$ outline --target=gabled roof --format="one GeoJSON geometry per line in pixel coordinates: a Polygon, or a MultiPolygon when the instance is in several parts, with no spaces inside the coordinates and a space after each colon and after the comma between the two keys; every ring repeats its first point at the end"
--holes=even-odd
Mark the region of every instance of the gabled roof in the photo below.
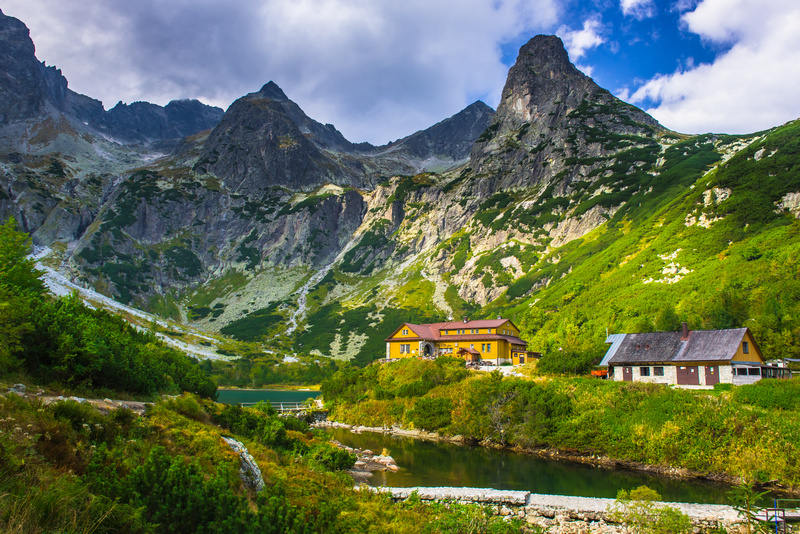
{"type": "Polygon", "coordinates": [[[444,340],[451,341],[488,341],[504,339],[513,344],[526,346],[527,342],[515,336],[505,335],[495,333],[491,334],[454,334],[442,335],[443,330],[461,330],[487,328],[495,329],[507,322],[519,330],[509,319],[495,319],[493,320],[484,320],[445,322],[426,324],[420,324],[404,323],[393,332],[385,341],[440,341],[444,340]],[[406,327],[415,333],[417,337],[408,337],[400,339],[391,339],[397,332],[406,327]]]}
{"type": "MultiPolygon", "coordinates": [[[[506,323],[507,322],[513,325],[512,321],[505,319],[495,319],[491,320],[474,320],[465,322],[463,321],[454,321],[442,323],[435,323],[439,330],[462,329],[489,328],[496,328],[506,323]]],[[[514,325],[515,328],[519,329],[514,325]]]]}
{"type": "MultiPolygon", "coordinates": [[[[685,339],[680,332],[662,332],[631,334],[616,334],[608,337],[606,342],[612,344],[601,363],[602,366],[625,364],[707,361],[731,361],[737,353],[739,347],[749,330],[745,328],[737,329],[689,331],[685,339]]],[[[761,351],[754,342],[756,354],[760,357],[761,351]]]]}
{"type": "Polygon", "coordinates": [[[674,361],[719,360],[731,360],[736,353],[748,329],[740,328],[738,329],[699,331],[691,331],[686,342],[679,353],[675,356],[674,361]]]}
{"type": "Polygon", "coordinates": [[[603,359],[599,365],[604,367],[608,365],[609,360],[615,355],[621,343],[625,339],[626,334],[610,334],[607,338],[606,343],[612,345],[607,351],[603,359]]]}

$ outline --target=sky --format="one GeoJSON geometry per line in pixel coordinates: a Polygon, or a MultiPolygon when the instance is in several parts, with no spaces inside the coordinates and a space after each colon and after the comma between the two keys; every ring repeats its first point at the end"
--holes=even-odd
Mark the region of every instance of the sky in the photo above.
{"type": "Polygon", "coordinates": [[[223,108],[272,80],[313,119],[334,125],[351,141],[384,144],[435,124],[479,99],[496,108],[508,72],[521,46],[538,33],[557,34],[564,42],[573,63],[602,86],[624,100],[644,109],[668,128],[684,133],[751,133],[800,118],[800,2],[794,0],[126,0],[3,0],[2,11],[27,23],[40,60],[62,69],[71,89],[103,101],[105,107],[142,100],[164,105],[172,99],[194,98],[223,108]]]}

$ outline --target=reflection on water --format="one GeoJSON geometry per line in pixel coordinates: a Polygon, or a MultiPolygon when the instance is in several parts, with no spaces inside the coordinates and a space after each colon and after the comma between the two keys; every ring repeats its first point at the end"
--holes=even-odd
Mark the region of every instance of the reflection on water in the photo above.
{"type": "Polygon", "coordinates": [[[227,404],[248,403],[253,403],[261,401],[280,402],[301,402],[311,398],[315,398],[320,395],[320,391],[285,390],[249,389],[220,389],[218,392],[218,402],[227,404]]]}
{"type": "Polygon", "coordinates": [[[405,487],[424,486],[480,487],[529,491],[534,493],[594,497],[615,498],[619,489],[629,490],[645,484],[659,492],[664,501],[727,504],[727,486],[693,480],[687,481],[653,476],[643,473],[594,467],[579,463],[546,459],[527,454],[447,443],[432,442],[371,432],[355,434],[345,429],[330,429],[331,436],[350,447],[373,450],[377,455],[385,447],[401,468],[399,472],[375,472],[369,483],[374,486],[405,487]]]}

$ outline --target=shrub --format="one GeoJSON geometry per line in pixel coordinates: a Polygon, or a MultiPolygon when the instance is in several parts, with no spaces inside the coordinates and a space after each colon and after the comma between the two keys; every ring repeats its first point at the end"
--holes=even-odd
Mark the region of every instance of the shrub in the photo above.
{"type": "Polygon", "coordinates": [[[434,431],[440,428],[447,426],[451,423],[451,414],[453,407],[451,400],[447,398],[431,398],[423,397],[417,401],[414,407],[409,413],[409,418],[415,427],[430,431],[434,431]]]}
{"type": "Polygon", "coordinates": [[[655,503],[662,498],[659,493],[646,486],[642,486],[628,492],[620,489],[616,501],[608,508],[612,518],[616,522],[625,524],[629,532],[640,534],[676,534],[692,532],[692,524],[690,518],[680,510],[667,506],[660,506],[655,503]]]}
{"type": "Polygon", "coordinates": [[[328,443],[321,443],[312,450],[311,455],[312,461],[327,470],[332,471],[340,471],[352,468],[356,460],[356,456],[348,451],[338,448],[328,443]]]}
{"type": "Polygon", "coordinates": [[[768,409],[794,410],[800,408],[800,379],[784,380],[770,380],[761,380],[753,384],[738,387],[734,391],[733,396],[734,400],[742,404],[746,404],[768,409]]]}

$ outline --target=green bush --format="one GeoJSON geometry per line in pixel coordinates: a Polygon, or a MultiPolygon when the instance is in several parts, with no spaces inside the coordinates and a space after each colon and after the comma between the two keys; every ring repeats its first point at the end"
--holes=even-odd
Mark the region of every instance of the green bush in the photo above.
{"type": "Polygon", "coordinates": [[[738,387],[734,390],[733,397],[737,402],[769,409],[794,410],[800,409],[800,378],[795,378],[791,380],[767,379],[761,380],[753,384],[738,387]]]}
{"type": "Polygon", "coordinates": [[[354,454],[334,446],[328,443],[321,443],[312,449],[311,454],[311,458],[314,463],[329,471],[340,471],[347,470],[353,467],[357,458],[354,454]]]}
{"type": "Polygon", "coordinates": [[[622,523],[638,534],[672,534],[691,533],[693,526],[690,518],[679,510],[668,506],[655,504],[662,498],[657,492],[644,485],[629,492],[620,489],[616,500],[609,508],[612,517],[615,522],[622,523]]]}
{"type": "Polygon", "coordinates": [[[447,426],[451,423],[451,414],[453,407],[451,400],[447,398],[433,398],[423,397],[417,401],[413,408],[408,415],[410,421],[418,428],[430,431],[434,431],[447,426]]]}

